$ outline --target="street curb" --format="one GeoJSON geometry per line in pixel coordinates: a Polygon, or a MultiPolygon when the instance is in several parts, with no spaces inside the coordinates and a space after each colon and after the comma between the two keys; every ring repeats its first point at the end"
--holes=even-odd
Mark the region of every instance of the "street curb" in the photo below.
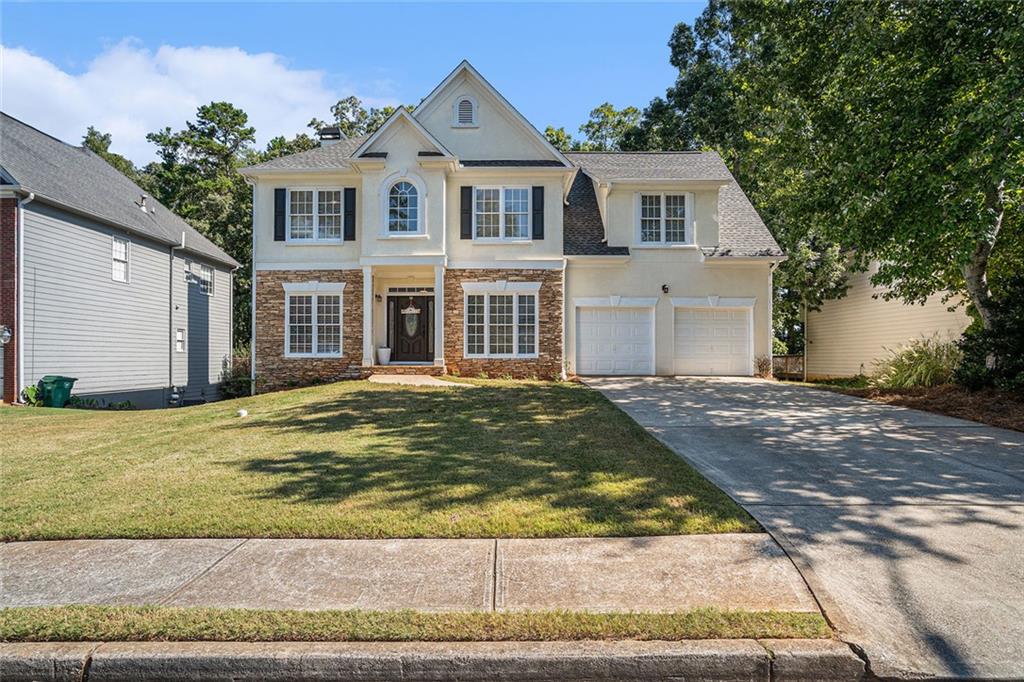
{"type": "Polygon", "coordinates": [[[784,680],[864,680],[864,664],[846,645],[834,640],[742,640],[524,642],[366,642],[336,643],[276,642],[130,642],[88,643],[0,643],[0,679],[9,682],[33,680],[49,682],[106,682],[153,679],[188,682],[212,680],[344,680],[348,681],[387,680],[528,680],[532,682],[583,680],[743,680],[772,682],[784,680]]]}

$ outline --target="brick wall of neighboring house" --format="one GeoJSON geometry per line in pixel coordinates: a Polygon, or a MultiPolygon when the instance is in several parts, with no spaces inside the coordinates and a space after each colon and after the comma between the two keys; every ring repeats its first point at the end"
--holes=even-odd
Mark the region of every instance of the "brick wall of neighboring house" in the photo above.
{"type": "Polygon", "coordinates": [[[444,340],[445,360],[448,371],[465,376],[477,376],[485,372],[489,377],[537,378],[552,379],[559,377],[563,367],[562,347],[563,325],[563,271],[542,269],[449,269],[445,272],[444,289],[444,340]],[[465,315],[463,282],[487,282],[502,281],[541,281],[538,297],[539,334],[539,357],[531,359],[481,359],[464,357],[464,319],[465,315]]]}
{"type": "Polygon", "coordinates": [[[3,371],[2,398],[6,403],[14,402],[21,388],[17,386],[17,368],[16,364],[18,348],[17,341],[18,322],[17,317],[17,229],[17,199],[11,198],[0,199],[0,325],[5,325],[11,329],[12,339],[3,349],[3,371]]]}
{"type": "Polygon", "coordinates": [[[255,317],[256,335],[255,363],[257,391],[263,392],[344,379],[359,378],[362,374],[363,299],[362,270],[343,270],[256,271],[255,317]],[[283,286],[284,282],[312,282],[346,282],[342,298],[342,356],[338,358],[285,358],[285,292],[283,286]]]}

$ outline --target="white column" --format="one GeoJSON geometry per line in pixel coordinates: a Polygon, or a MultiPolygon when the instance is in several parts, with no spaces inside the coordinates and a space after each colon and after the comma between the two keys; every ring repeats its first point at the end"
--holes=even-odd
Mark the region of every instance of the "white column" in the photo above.
{"type": "Polygon", "coordinates": [[[434,270],[434,366],[444,366],[444,265],[435,265],[434,270]]]}
{"type": "Polygon", "coordinates": [[[371,265],[362,267],[363,275],[363,353],[362,366],[367,367],[374,365],[373,320],[373,282],[371,265]]]}

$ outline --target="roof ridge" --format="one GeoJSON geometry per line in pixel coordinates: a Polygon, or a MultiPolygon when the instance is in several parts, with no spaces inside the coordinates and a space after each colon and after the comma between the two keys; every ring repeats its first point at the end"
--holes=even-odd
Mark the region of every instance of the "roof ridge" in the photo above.
{"type": "Polygon", "coordinates": [[[10,119],[15,122],[36,132],[37,133],[68,147],[80,151],[86,150],[89,151],[84,145],[75,145],[58,138],[53,135],[42,130],[4,111],[0,111],[0,115],[10,119]]]}

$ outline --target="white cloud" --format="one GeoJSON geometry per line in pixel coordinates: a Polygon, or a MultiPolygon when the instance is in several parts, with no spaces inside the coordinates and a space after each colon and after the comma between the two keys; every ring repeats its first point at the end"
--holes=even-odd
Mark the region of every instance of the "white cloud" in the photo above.
{"type": "Polygon", "coordinates": [[[227,101],[247,112],[261,146],[276,135],[290,136],[305,130],[310,117],[327,118],[330,106],[339,99],[354,93],[370,106],[398,103],[391,97],[381,97],[325,85],[325,71],[290,69],[284,58],[272,53],[250,54],[236,47],[176,47],[164,45],[154,52],[131,40],[125,40],[101,52],[81,74],[69,74],[54,64],[23,49],[0,46],[0,109],[62,140],[79,144],[89,124],[113,136],[113,149],[140,165],[155,158],[153,146],[144,139],[147,133],[169,126],[177,130],[194,117],[197,106],[214,101],[227,101]]]}

